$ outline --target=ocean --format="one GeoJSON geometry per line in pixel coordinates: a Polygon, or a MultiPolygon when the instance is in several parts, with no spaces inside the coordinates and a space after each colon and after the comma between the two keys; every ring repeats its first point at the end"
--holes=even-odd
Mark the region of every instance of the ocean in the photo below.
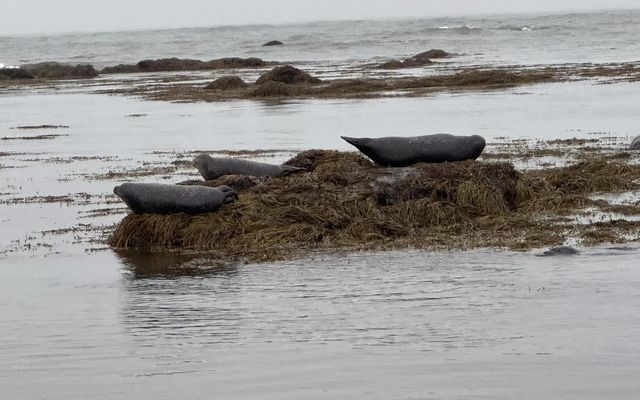
{"type": "Polygon", "coordinates": [[[556,15],[516,15],[458,18],[328,22],[318,22],[305,24],[229,26],[208,28],[98,33],[62,34],[47,36],[0,37],[0,62],[9,65],[19,65],[51,60],[72,63],[88,63],[101,67],[123,63],[134,63],[143,59],[169,57],[208,59],[227,57],[260,57],[266,60],[288,61],[307,64],[344,64],[383,60],[402,57],[433,48],[440,48],[463,55],[458,61],[464,63],[501,64],[538,64],[636,61],[640,48],[637,38],[640,34],[640,10],[580,14],[556,15]],[[277,39],[287,46],[261,47],[263,43],[277,39]]]}
{"type": "MultiPolygon", "coordinates": [[[[633,399],[639,392],[640,278],[638,241],[589,247],[568,239],[566,244],[580,247],[580,254],[572,257],[537,257],[543,248],[520,252],[494,248],[459,251],[423,251],[407,248],[384,252],[342,252],[280,262],[190,268],[188,254],[144,254],[112,250],[104,238],[128,211],[111,193],[114,186],[126,180],[167,183],[199,177],[196,171],[180,165],[195,151],[266,150],[254,159],[278,163],[305,149],[353,150],[339,136],[408,136],[444,132],[485,137],[490,148],[503,142],[605,137],[621,148],[639,134],[640,81],[569,80],[488,90],[434,92],[423,96],[350,99],[239,100],[208,102],[151,101],[140,97],[102,93],[98,77],[96,85],[70,81],[55,85],[0,86],[0,389],[6,399],[257,399],[427,399],[633,399]],[[20,129],[45,124],[59,126],[49,130],[20,129]]],[[[440,48],[458,55],[441,63],[452,69],[471,66],[547,66],[640,61],[640,10],[561,15],[524,15],[214,27],[147,31],[0,37],[0,63],[13,66],[44,61],[92,64],[98,68],[150,58],[173,57],[188,58],[253,57],[282,61],[335,78],[356,76],[351,68],[440,48]],[[278,39],[286,45],[262,48],[263,42],[278,39]]],[[[222,73],[207,71],[195,74],[205,82],[222,73]]],[[[429,73],[420,68],[393,74],[429,73]]],[[[639,192],[625,193],[637,202],[639,192]]]]}

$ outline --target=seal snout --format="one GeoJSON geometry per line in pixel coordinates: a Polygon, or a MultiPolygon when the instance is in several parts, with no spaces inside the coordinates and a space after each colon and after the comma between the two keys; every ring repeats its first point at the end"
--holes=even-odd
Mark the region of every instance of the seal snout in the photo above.
{"type": "Polygon", "coordinates": [[[230,187],[226,185],[221,185],[223,186],[219,186],[216,188],[225,194],[224,201],[223,199],[224,204],[228,204],[233,202],[239,198],[238,194],[230,187]]]}

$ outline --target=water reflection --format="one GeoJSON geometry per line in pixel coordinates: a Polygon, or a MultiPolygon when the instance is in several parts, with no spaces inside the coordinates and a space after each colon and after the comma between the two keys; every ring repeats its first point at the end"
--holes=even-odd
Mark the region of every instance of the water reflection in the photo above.
{"type": "Polygon", "coordinates": [[[201,255],[175,252],[153,252],[133,250],[118,250],[117,254],[125,271],[123,283],[125,290],[125,300],[121,311],[124,325],[128,332],[138,341],[151,346],[167,343],[207,343],[237,340],[238,313],[243,309],[234,298],[238,290],[234,277],[238,274],[235,266],[201,265],[201,255]],[[224,302],[218,299],[219,295],[224,295],[224,302]]]}
{"type": "Polygon", "coordinates": [[[217,264],[211,255],[207,255],[200,253],[193,253],[174,251],[164,251],[158,252],[134,249],[119,249],[114,251],[125,269],[125,273],[132,279],[163,278],[194,277],[203,277],[211,275],[231,275],[237,273],[237,266],[233,264],[217,264]]]}
{"type": "Polygon", "coordinates": [[[522,337],[522,332],[496,332],[490,321],[492,315],[514,308],[513,298],[523,294],[523,287],[515,284],[519,268],[509,262],[491,263],[472,255],[458,255],[412,252],[353,255],[312,261],[228,267],[192,267],[188,256],[128,252],[119,254],[127,272],[124,282],[125,296],[122,311],[123,322],[131,336],[150,345],[193,343],[208,345],[219,343],[256,344],[279,342],[343,343],[355,348],[373,346],[410,345],[425,350],[486,346],[505,340],[522,337]]]}

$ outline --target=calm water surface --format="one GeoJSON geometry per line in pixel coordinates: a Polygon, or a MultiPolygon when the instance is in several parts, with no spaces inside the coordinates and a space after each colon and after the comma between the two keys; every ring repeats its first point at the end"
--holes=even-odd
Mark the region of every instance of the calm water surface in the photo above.
{"type": "Polygon", "coordinates": [[[283,264],[247,265],[193,270],[172,268],[172,259],[105,253],[74,257],[56,256],[31,260],[10,257],[2,262],[0,333],[2,337],[0,367],[3,390],[14,398],[145,398],[351,398],[594,398],[633,398],[640,388],[637,378],[640,328],[640,269],[637,262],[640,250],[636,249],[591,249],[576,257],[554,258],[489,251],[447,253],[399,252],[343,255],[283,264]]]}

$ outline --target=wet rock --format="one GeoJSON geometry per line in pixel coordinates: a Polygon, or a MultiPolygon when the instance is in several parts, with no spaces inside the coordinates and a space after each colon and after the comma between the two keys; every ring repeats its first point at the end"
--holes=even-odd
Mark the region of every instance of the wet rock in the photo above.
{"type": "Polygon", "coordinates": [[[280,41],[276,40],[272,40],[272,41],[267,42],[262,45],[264,47],[275,46],[279,46],[284,45],[284,43],[280,41]]]}
{"type": "Polygon", "coordinates": [[[240,77],[236,76],[223,76],[206,85],[204,89],[217,90],[229,90],[241,88],[245,88],[247,85],[240,77]]]}
{"type": "Polygon", "coordinates": [[[98,73],[92,65],[84,64],[73,65],[56,62],[40,62],[42,63],[24,65],[23,68],[39,78],[50,79],[79,78],[92,78],[98,76],[98,73]]]}
{"type": "Polygon", "coordinates": [[[22,68],[0,68],[0,80],[6,80],[29,79],[33,79],[36,77],[32,73],[22,68]]]}
{"type": "Polygon", "coordinates": [[[253,68],[267,65],[262,59],[253,57],[249,58],[240,58],[234,57],[217,59],[208,61],[204,61],[195,59],[181,59],[175,58],[169,58],[150,60],[143,60],[134,65],[126,64],[122,64],[117,66],[104,68],[101,72],[106,74],[125,73],[154,72],[183,71],[191,71],[221,69],[242,68],[253,68]]]}
{"type": "Polygon", "coordinates": [[[256,82],[256,84],[263,84],[269,81],[285,83],[286,84],[313,83],[319,83],[322,81],[301,70],[290,65],[276,67],[260,76],[256,82]]]}
{"type": "Polygon", "coordinates": [[[579,251],[577,249],[567,246],[558,246],[560,247],[555,247],[548,250],[542,253],[540,256],[566,256],[579,254],[579,251]]]}
{"type": "Polygon", "coordinates": [[[633,150],[640,150],[640,135],[636,137],[632,140],[632,141],[629,148],[633,150]]]}

